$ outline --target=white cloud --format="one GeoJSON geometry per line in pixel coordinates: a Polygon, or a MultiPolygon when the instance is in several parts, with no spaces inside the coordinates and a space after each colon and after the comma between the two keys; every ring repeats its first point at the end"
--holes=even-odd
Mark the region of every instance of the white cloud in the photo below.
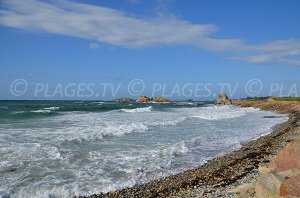
{"type": "Polygon", "coordinates": [[[234,46],[239,45],[240,41],[236,39],[215,39],[210,36],[217,30],[215,26],[211,24],[193,24],[187,21],[181,20],[174,17],[160,17],[148,19],[141,19],[132,17],[113,9],[67,1],[51,1],[52,3],[43,2],[36,0],[28,0],[24,1],[16,0],[4,0],[3,4],[6,9],[0,11],[0,24],[11,27],[33,31],[40,31],[52,33],[79,37],[81,38],[90,39],[118,46],[130,48],[138,48],[162,45],[194,45],[204,49],[221,50],[225,50],[230,49],[234,46]]]}
{"type": "MultiPolygon", "coordinates": [[[[99,6],[78,3],[65,0],[58,1],[56,0],[43,1],[35,0],[3,0],[2,7],[0,11],[0,25],[16,28],[29,31],[40,31],[48,33],[58,34],[78,37],[112,45],[128,48],[141,48],[154,46],[171,45],[189,45],[212,51],[228,51],[237,54],[232,59],[245,61],[258,64],[277,64],[300,65],[298,61],[291,58],[299,56],[300,40],[290,40],[276,41],[271,43],[251,46],[245,44],[239,39],[232,39],[228,38],[224,39],[216,38],[213,35],[217,30],[216,26],[211,24],[194,24],[190,22],[173,17],[162,16],[154,18],[138,18],[116,10],[99,6]],[[246,55],[240,56],[241,52],[246,55]]],[[[95,45],[90,45],[90,49],[96,47],[95,45]]]]}
{"type": "Polygon", "coordinates": [[[248,55],[231,57],[233,58],[231,59],[238,60],[242,60],[255,64],[282,64],[294,66],[300,66],[300,40],[291,39],[289,40],[281,40],[268,43],[259,45],[255,45],[247,47],[248,53],[248,55]]]}
{"type": "Polygon", "coordinates": [[[0,11],[1,18],[0,24],[7,26],[28,30],[42,31],[52,33],[74,36],[87,39],[92,39],[114,45],[131,48],[138,48],[159,45],[191,44],[196,40],[210,34],[215,31],[215,26],[208,24],[200,25],[172,18],[139,19],[127,15],[119,11],[103,7],[77,3],[68,1],[53,1],[52,4],[35,0],[4,0],[4,6],[6,9],[0,11]]]}

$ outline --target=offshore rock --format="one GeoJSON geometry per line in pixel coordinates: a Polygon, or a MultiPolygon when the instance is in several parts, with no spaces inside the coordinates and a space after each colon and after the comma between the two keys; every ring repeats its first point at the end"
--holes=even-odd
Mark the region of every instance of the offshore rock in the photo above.
{"type": "Polygon", "coordinates": [[[135,100],[130,98],[116,98],[111,101],[118,102],[135,102],[135,100]]]}
{"type": "Polygon", "coordinates": [[[170,100],[166,98],[160,97],[154,97],[150,98],[146,96],[141,96],[135,101],[138,102],[144,103],[147,102],[156,102],[161,103],[166,102],[170,102],[170,100]]]}
{"type": "Polygon", "coordinates": [[[146,102],[150,102],[151,99],[149,97],[145,96],[141,96],[135,101],[137,102],[141,102],[142,103],[146,102]]]}
{"type": "Polygon", "coordinates": [[[232,100],[230,99],[229,98],[225,93],[222,93],[218,95],[218,98],[215,102],[216,105],[230,105],[232,104],[232,100]]]}
{"type": "Polygon", "coordinates": [[[170,100],[166,98],[160,97],[155,97],[151,98],[151,101],[156,102],[170,102],[170,100]]]}

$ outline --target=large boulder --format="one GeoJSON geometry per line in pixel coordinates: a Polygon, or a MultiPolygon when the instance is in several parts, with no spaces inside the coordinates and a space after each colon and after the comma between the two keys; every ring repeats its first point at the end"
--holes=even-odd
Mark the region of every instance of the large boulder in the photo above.
{"type": "Polygon", "coordinates": [[[288,143],[285,148],[280,151],[273,159],[269,167],[260,167],[258,170],[261,175],[258,179],[255,185],[256,198],[264,198],[268,197],[272,198],[281,197],[300,197],[300,187],[299,189],[300,183],[300,139],[298,139],[288,143]]]}
{"type": "Polygon", "coordinates": [[[263,175],[258,179],[255,185],[256,197],[259,198],[280,198],[279,191],[280,193],[280,187],[284,179],[283,177],[278,175],[275,173],[268,173],[270,174],[263,175]]]}
{"type": "Polygon", "coordinates": [[[300,174],[296,175],[286,179],[287,180],[283,181],[280,187],[280,196],[282,197],[286,196],[295,197],[300,197],[300,174]]]}
{"type": "Polygon", "coordinates": [[[277,156],[272,160],[271,167],[272,168],[277,172],[285,171],[291,169],[296,168],[300,168],[300,139],[296,140],[295,140],[287,144],[287,146],[277,154],[277,156]]]}
{"type": "Polygon", "coordinates": [[[230,99],[229,98],[225,93],[222,93],[218,95],[218,98],[215,102],[216,105],[230,105],[232,104],[232,100],[230,99]]]}

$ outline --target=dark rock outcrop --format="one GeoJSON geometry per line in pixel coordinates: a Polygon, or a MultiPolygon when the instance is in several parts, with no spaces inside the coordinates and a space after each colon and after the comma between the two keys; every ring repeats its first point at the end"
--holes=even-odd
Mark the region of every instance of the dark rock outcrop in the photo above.
{"type": "Polygon", "coordinates": [[[141,96],[135,101],[138,102],[143,102],[141,103],[146,102],[150,102],[151,100],[149,97],[145,96],[141,96]]]}
{"type": "Polygon", "coordinates": [[[135,100],[130,98],[116,98],[111,101],[118,102],[135,102],[135,100]]]}
{"type": "Polygon", "coordinates": [[[153,97],[152,96],[151,101],[156,102],[170,102],[170,100],[166,98],[160,97],[153,97]]]}
{"type": "Polygon", "coordinates": [[[135,101],[138,102],[143,102],[141,103],[150,102],[157,102],[161,103],[166,102],[170,102],[170,100],[166,98],[160,97],[154,97],[150,98],[146,96],[141,96],[135,101]]]}
{"type": "Polygon", "coordinates": [[[215,102],[216,105],[230,105],[232,104],[232,100],[230,99],[229,98],[225,93],[222,93],[218,95],[218,98],[215,102]]]}

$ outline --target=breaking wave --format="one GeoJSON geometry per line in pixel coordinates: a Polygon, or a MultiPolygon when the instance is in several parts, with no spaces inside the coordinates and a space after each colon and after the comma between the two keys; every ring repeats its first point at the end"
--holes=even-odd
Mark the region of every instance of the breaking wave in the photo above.
{"type": "Polygon", "coordinates": [[[151,106],[147,107],[140,108],[130,109],[121,109],[121,111],[129,113],[136,113],[147,112],[151,112],[153,109],[153,107],[151,106]]]}
{"type": "Polygon", "coordinates": [[[229,106],[213,106],[211,107],[206,107],[194,109],[194,111],[191,115],[191,117],[196,118],[204,119],[205,120],[217,120],[226,119],[235,118],[247,115],[247,113],[252,112],[258,111],[260,110],[251,107],[249,108],[240,108],[229,106]]]}

